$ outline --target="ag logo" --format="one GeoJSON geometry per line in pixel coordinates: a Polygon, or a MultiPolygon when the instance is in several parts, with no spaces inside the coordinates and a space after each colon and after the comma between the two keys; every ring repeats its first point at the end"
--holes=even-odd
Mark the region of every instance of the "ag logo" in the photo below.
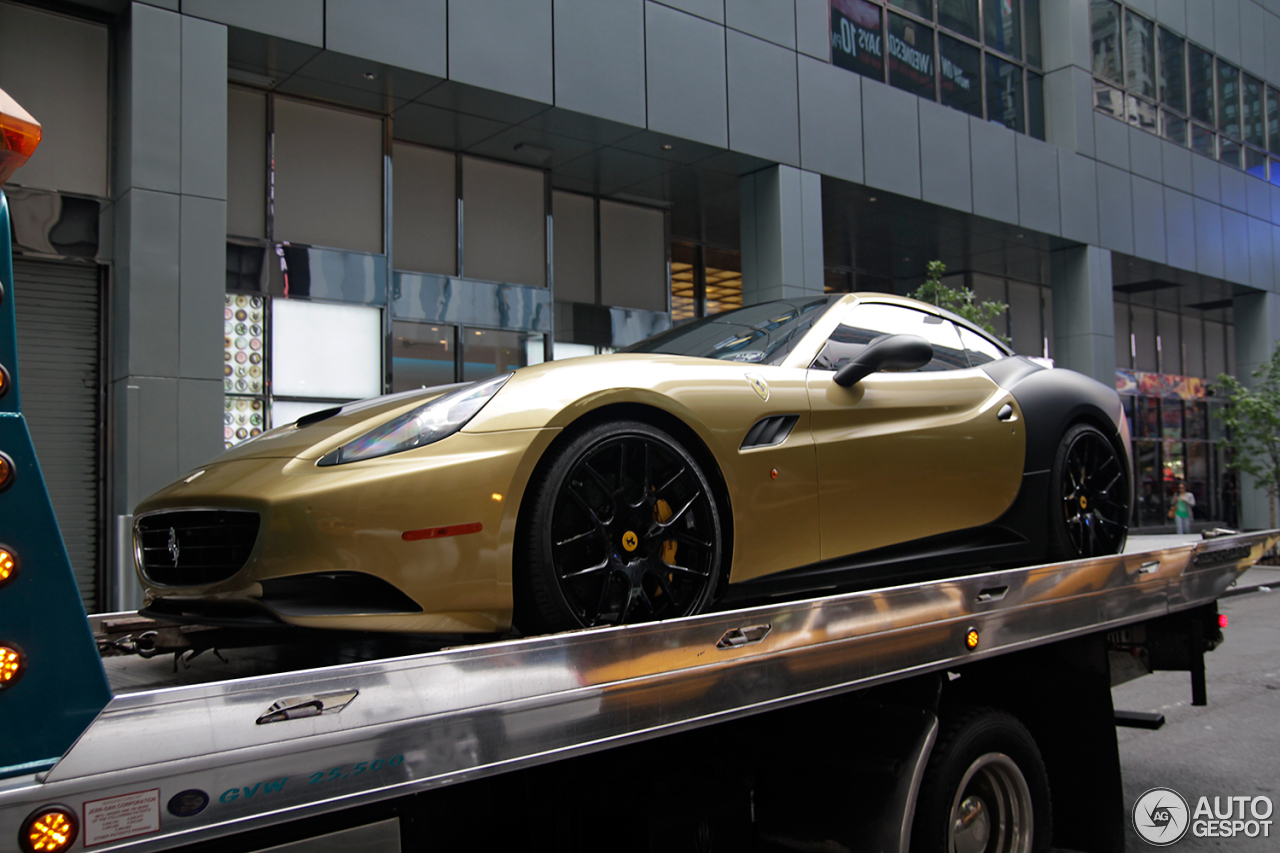
{"type": "Polygon", "coordinates": [[[1171,788],[1157,787],[1147,791],[1138,798],[1133,807],[1132,820],[1136,831],[1143,840],[1155,846],[1168,846],[1180,840],[1187,832],[1189,825],[1189,811],[1186,800],[1171,788]]]}

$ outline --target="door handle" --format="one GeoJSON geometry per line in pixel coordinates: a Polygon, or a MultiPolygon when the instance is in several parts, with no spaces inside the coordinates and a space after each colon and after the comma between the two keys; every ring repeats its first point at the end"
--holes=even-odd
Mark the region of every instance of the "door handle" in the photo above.
{"type": "Polygon", "coordinates": [[[997,414],[998,421],[1006,422],[1013,421],[1017,419],[1011,404],[1005,403],[999,410],[997,414]]]}

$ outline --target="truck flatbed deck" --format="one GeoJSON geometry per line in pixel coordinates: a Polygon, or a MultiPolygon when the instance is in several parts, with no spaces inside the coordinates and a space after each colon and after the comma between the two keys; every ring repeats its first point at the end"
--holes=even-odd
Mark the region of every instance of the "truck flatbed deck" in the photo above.
{"type": "MultiPolygon", "coordinates": [[[[490,775],[967,664],[1077,637],[1124,629],[1214,602],[1280,537],[1271,530],[1160,550],[1030,567],[619,628],[588,630],[350,662],[338,660],[363,654],[358,646],[303,653],[288,648],[235,650],[227,664],[208,652],[184,667],[168,658],[104,657],[114,697],[67,753],[48,771],[0,780],[0,838],[14,838],[28,814],[47,803],[64,803],[85,814],[85,834],[120,832],[95,826],[91,803],[115,803],[138,812],[136,835],[103,840],[94,849],[158,850],[490,775]]],[[[937,725],[935,718],[919,747],[926,754],[937,725]]]]}

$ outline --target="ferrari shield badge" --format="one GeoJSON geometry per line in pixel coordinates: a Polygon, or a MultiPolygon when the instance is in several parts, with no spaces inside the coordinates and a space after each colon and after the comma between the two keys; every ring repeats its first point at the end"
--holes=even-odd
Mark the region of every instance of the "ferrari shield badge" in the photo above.
{"type": "Polygon", "coordinates": [[[768,401],[770,394],[770,389],[764,378],[757,374],[746,374],[745,377],[750,386],[763,401],[768,401]]]}

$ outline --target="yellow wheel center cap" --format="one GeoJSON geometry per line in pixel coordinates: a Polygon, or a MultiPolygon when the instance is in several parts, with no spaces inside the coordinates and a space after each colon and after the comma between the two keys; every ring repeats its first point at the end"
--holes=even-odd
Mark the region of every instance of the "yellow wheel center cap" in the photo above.
{"type": "Polygon", "coordinates": [[[638,537],[633,531],[627,531],[622,538],[622,544],[626,551],[631,552],[635,551],[638,546],[638,537]]]}
{"type": "Polygon", "coordinates": [[[1086,496],[1081,496],[1079,500],[1080,505],[1082,509],[1087,509],[1088,502],[1086,496]]]}

